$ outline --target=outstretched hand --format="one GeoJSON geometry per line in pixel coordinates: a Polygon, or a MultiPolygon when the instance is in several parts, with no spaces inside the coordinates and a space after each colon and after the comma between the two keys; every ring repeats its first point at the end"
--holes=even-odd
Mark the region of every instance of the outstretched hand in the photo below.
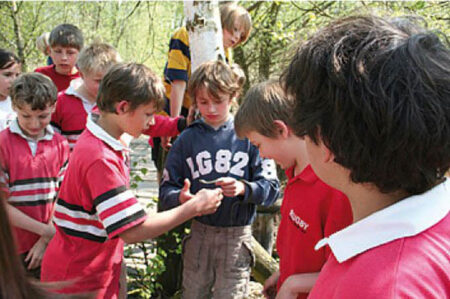
{"type": "Polygon", "coordinates": [[[243,182],[231,177],[223,177],[216,182],[216,185],[220,187],[223,191],[223,195],[229,197],[234,197],[240,195],[244,195],[245,193],[245,185],[243,182]]]}
{"type": "Polygon", "coordinates": [[[222,189],[217,188],[215,189],[202,189],[198,192],[193,197],[191,201],[195,205],[196,211],[196,215],[199,216],[207,214],[211,214],[215,212],[219,207],[223,198],[222,189]]]}

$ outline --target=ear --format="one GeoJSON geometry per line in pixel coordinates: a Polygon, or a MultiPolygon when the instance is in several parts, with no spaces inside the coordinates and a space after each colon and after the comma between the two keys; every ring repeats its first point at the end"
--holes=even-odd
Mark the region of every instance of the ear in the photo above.
{"type": "Polygon", "coordinates": [[[290,128],[288,127],[284,121],[280,120],[274,120],[274,122],[273,122],[276,128],[276,130],[279,136],[283,138],[288,138],[291,132],[290,128]]]}
{"type": "Polygon", "coordinates": [[[56,108],[56,103],[52,105],[51,104],[50,109],[52,114],[53,114],[56,108]]]}
{"type": "Polygon", "coordinates": [[[324,143],[320,138],[319,145],[319,146],[321,150],[323,161],[327,163],[332,162],[334,162],[335,156],[331,150],[330,150],[324,143]]]}
{"type": "Polygon", "coordinates": [[[116,114],[121,115],[126,113],[129,112],[130,108],[130,105],[128,101],[122,100],[116,104],[115,109],[116,114]]]}

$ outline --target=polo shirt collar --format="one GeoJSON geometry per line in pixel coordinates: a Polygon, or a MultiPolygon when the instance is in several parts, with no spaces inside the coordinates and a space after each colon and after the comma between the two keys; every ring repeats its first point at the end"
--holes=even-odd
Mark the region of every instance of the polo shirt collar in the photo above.
{"type": "Polygon", "coordinates": [[[442,220],[450,211],[450,181],[447,177],[445,181],[422,194],[413,196],[406,198],[355,223],[319,241],[315,247],[315,251],[328,244],[337,260],[341,263],[365,251],[401,238],[414,236],[428,229],[442,220]]]}
{"type": "Polygon", "coordinates": [[[288,168],[285,172],[289,180],[288,183],[289,185],[289,181],[293,182],[299,179],[305,182],[305,183],[312,184],[318,180],[317,176],[313,170],[310,164],[307,165],[299,175],[294,176],[294,173],[296,165],[294,163],[294,165],[288,168]]]}
{"type": "Polygon", "coordinates": [[[118,140],[113,137],[97,124],[96,122],[99,116],[95,114],[89,114],[88,117],[86,127],[94,136],[101,140],[112,148],[113,150],[118,151],[124,151],[129,152],[130,150],[129,148],[125,146],[118,140]]]}
{"type": "Polygon", "coordinates": [[[79,93],[75,90],[82,84],[83,84],[83,80],[81,78],[77,78],[73,80],[70,83],[69,87],[65,90],[65,94],[74,96],[78,98],[82,101],[84,107],[88,114],[89,113],[90,113],[95,105],[96,105],[96,103],[92,103],[85,98],[79,93]]]}
{"type": "Polygon", "coordinates": [[[11,132],[16,134],[20,136],[26,140],[36,142],[42,140],[48,140],[48,141],[52,140],[54,133],[54,131],[51,125],[47,125],[45,129],[45,133],[43,137],[38,138],[37,140],[30,137],[24,134],[18,123],[17,117],[14,121],[12,121],[9,128],[11,132]]]}

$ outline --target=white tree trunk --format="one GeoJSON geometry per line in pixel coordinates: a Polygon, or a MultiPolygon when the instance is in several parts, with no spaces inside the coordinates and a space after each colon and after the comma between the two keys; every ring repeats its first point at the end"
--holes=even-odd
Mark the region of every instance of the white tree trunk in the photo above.
{"type": "Polygon", "coordinates": [[[223,44],[223,37],[220,16],[218,1],[214,0],[212,1],[185,1],[184,6],[184,10],[186,17],[186,26],[189,36],[189,43],[191,59],[191,72],[192,74],[201,63],[214,60],[225,60],[223,44]]]}

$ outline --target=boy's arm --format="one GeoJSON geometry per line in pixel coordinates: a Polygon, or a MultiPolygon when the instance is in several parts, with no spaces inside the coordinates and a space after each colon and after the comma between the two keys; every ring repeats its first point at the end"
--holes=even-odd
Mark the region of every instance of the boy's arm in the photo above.
{"type": "Polygon", "coordinates": [[[253,178],[250,180],[244,180],[245,186],[245,193],[243,201],[264,206],[270,206],[278,199],[280,184],[277,177],[276,168],[274,161],[269,159],[261,159],[257,150],[253,146],[250,155],[250,167],[252,168],[253,178]]]}
{"type": "Polygon", "coordinates": [[[186,81],[180,80],[175,80],[171,82],[170,103],[170,114],[173,118],[180,115],[184,97],[186,86],[186,81]]]}
{"type": "Polygon", "coordinates": [[[314,273],[305,273],[295,274],[288,277],[283,283],[278,291],[276,298],[281,299],[281,298],[285,299],[290,298],[295,299],[301,293],[309,293],[313,287],[319,275],[319,271],[314,273]]]}
{"type": "Polygon", "coordinates": [[[179,196],[184,184],[184,179],[186,178],[190,179],[192,177],[186,173],[187,166],[185,160],[186,151],[183,150],[182,145],[184,141],[183,136],[177,139],[168,154],[160,185],[159,192],[160,207],[164,210],[170,209],[180,205],[179,196]]]}
{"type": "Polygon", "coordinates": [[[160,137],[167,136],[171,137],[176,136],[182,131],[183,131],[186,126],[186,118],[179,116],[175,117],[171,117],[160,115],[154,115],[154,124],[149,127],[149,129],[145,130],[143,134],[153,137],[160,137]]]}
{"type": "Polygon", "coordinates": [[[55,229],[51,221],[47,224],[38,221],[30,217],[18,209],[7,203],[6,207],[8,215],[10,219],[12,225],[34,233],[39,235],[48,241],[52,238],[55,232],[55,229]]]}
{"type": "Polygon", "coordinates": [[[222,198],[221,190],[218,188],[216,189],[202,189],[192,198],[180,206],[167,211],[153,214],[148,216],[145,221],[138,225],[124,231],[119,236],[127,243],[133,243],[156,237],[192,218],[199,215],[214,213],[220,205],[222,198]]]}

